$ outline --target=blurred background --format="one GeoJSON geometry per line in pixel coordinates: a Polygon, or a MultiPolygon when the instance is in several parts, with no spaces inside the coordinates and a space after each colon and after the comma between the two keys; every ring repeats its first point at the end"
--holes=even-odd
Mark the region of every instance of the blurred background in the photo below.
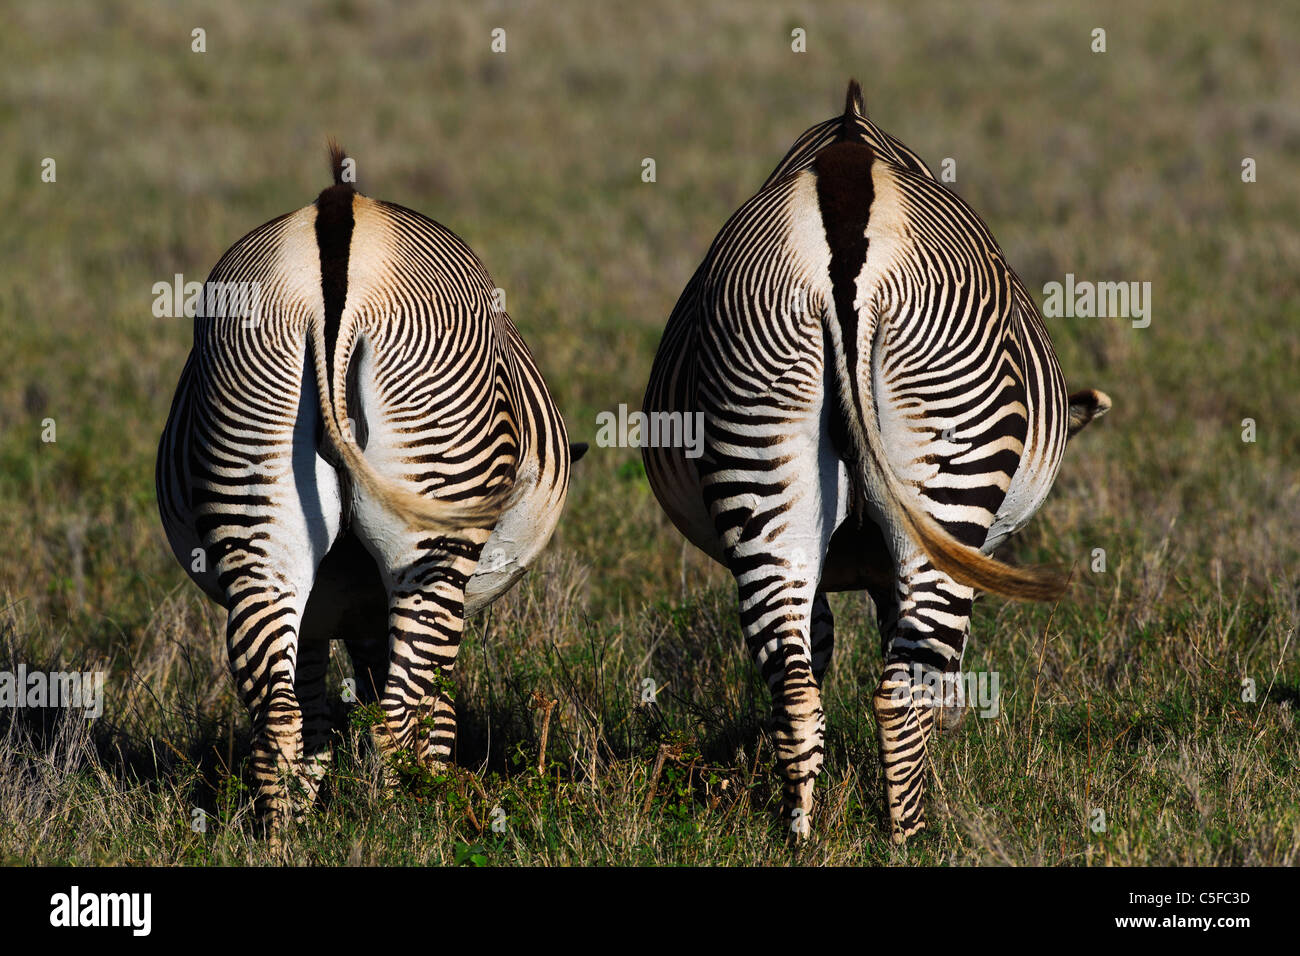
{"type": "MultiPolygon", "coordinates": [[[[0,585],[7,652],[13,660],[104,661],[120,679],[114,721],[139,741],[183,710],[196,734],[237,737],[218,614],[186,580],[164,543],[153,494],[153,455],[191,339],[188,320],[153,317],[154,282],[201,281],[227,246],[260,223],[309,203],[329,181],[325,140],[335,136],[356,160],[360,191],[417,209],[459,233],[487,264],[577,440],[594,441],[597,412],[639,405],[658,339],[676,298],[724,221],[757,188],[802,130],[841,111],[848,78],[862,82],[871,118],[938,168],[955,159],[955,189],[986,221],[1033,295],[1072,272],[1079,280],[1151,282],[1151,326],[1137,330],[1125,319],[1053,318],[1048,324],[1070,388],[1101,387],[1115,399],[1112,414],[1072,442],[1052,498],[1007,553],[1011,560],[1078,564],[1075,603],[1058,611],[985,602],[976,618],[974,660],[1001,667],[1034,731],[1060,734],[1059,780],[1030,794],[1084,813],[1083,789],[1124,791],[1145,767],[1152,794],[1179,787],[1179,765],[1198,774],[1185,842],[1125,847],[1123,861],[1282,860],[1297,841],[1297,753],[1288,704],[1263,721],[1237,699],[1243,674],[1298,701],[1296,556],[1300,547],[1300,306],[1300,7],[1270,3],[1151,2],[1077,5],[863,3],[405,4],[345,0],[259,6],[90,2],[7,4],[0,51],[0,585]],[[1277,811],[1223,780],[1222,801],[1207,798],[1223,758],[1191,756],[1161,772],[1160,748],[1242,727],[1241,757],[1272,761],[1255,777],[1288,780],[1277,811]],[[1094,697],[1113,702],[1113,734],[1134,763],[1098,771],[1092,746],[1094,697]],[[1027,699],[1035,669],[1062,703],[1035,727],[1027,699]],[[1221,811],[1228,843],[1195,835],[1221,811]],[[1132,738],[1132,728],[1168,720],[1167,738],[1132,738]],[[1091,571],[1094,548],[1106,550],[1106,571],[1091,571]],[[655,159],[655,182],[642,181],[643,159],[655,159]],[[46,158],[55,160],[56,182],[41,181],[46,158]]],[[[567,511],[539,573],[494,612],[516,641],[581,669],[589,645],[625,663],[629,683],[656,660],[689,700],[704,629],[746,684],[729,577],[682,541],[653,500],[635,449],[593,449],[576,468],[567,511]]],[[[844,761],[870,774],[872,724],[862,716],[879,648],[864,598],[836,598],[845,655],[834,676],[843,695],[844,761]]],[[[1008,852],[1014,859],[1078,859],[1087,840],[1037,817],[1008,852]]],[[[937,858],[996,855],[987,830],[957,823],[937,858]]],[[[490,678],[485,649],[463,677],[469,709],[490,678]]],[[[969,802],[1006,808],[1006,793],[987,792],[969,802]]],[[[550,686],[545,668],[516,682],[550,686]]]]}

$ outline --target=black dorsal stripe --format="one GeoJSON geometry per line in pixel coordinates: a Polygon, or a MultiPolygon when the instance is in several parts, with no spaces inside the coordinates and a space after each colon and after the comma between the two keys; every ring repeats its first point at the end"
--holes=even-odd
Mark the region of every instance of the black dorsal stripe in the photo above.
{"type": "Polygon", "coordinates": [[[321,269],[321,284],[324,308],[324,335],[326,351],[326,367],[330,372],[329,389],[333,388],[334,355],[342,310],[346,299],[350,244],[354,226],[353,203],[355,192],[351,184],[339,183],[324,190],[316,200],[317,214],[315,226],[321,269]]]}
{"type": "MultiPolygon", "coordinates": [[[[873,151],[864,142],[845,139],[829,145],[819,153],[813,164],[819,206],[830,252],[830,277],[835,308],[852,387],[856,389],[858,357],[857,352],[858,316],[854,303],[856,296],[856,281],[864,265],[868,249],[868,241],[865,235],[874,194],[872,179],[873,151]]],[[[861,407],[854,393],[854,407],[861,407]]]]}

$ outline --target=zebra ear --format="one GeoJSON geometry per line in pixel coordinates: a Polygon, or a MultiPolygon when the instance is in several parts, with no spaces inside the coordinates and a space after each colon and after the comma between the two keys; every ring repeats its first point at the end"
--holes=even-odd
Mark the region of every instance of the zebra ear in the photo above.
{"type": "Polygon", "coordinates": [[[587,442],[571,442],[569,445],[571,458],[571,462],[575,462],[581,459],[587,451],[589,446],[587,442]]]}
{"type": "Polygon", "coordinates": [[[1069,417],[1067,437],[1072,437],[1093,420],[1104,416],[1111,408],[1111,399],[1103,392],[1093,389],[1086,389],[1070,394],[1069,399],[1069,417]]]}
{"type": "Polygon", "coordinates": [[[866,116],[865,101],[860,85],[856,80],[851,78],[847,90],[844,116],[866,116]]]}

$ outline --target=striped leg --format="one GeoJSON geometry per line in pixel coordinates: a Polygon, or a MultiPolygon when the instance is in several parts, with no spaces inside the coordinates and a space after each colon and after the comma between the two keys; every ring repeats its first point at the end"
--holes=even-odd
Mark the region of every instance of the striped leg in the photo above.
{"type": "Polygon", "coordinates": [[[936,696],[944,673],[952,673],[960,663],[966,640],[973,591],[932,568],[925,559],[915,558],[905,564],[899,576],[895,602],[878,605],[886,647],[884,672],[872,702],[878,724],[886,800],[893,841],[898,844],[925,827],[923,804],[927,749],[936,714],[936,696]]]}
{"type": "MultiPolygon", "coordinates": [[[[451,759],[456,733],[454,703],[450,694],[452,671],[462,638],[464,623],[464,588],[476,566],[478,553],[488,532],[471,532],[482,539],[476,542],[438,540],[436,549],[426,551],[390,589],[389,633],[391,650],[385,689],[380,701],[386,724],[376,731],[375,741],[380,754],[390,757],[396,749],[411,748],[420,764],[434,770],[451,759]]],[[[435,543],[425,540],[422,547],[431,548],[435,543]]]]}
{"type": "Polygon", "coordinates": [[[208,562],[194,578],[228,611],[227,646],[230,670],[253,725],[251,769],[255,805],[274,845],[281,841],[283,828],[316,790],[303,762],[304,715],[313,738],[307,752],[316,759],[329,744],[322,736],[324,677],[329,648],[309,646],[320,640],[309,626],[306,642],[301,638],[315,575],[339,528],[339,480],[332,466],[316,453],[316,434],[320,417],[314,396],[303,386],[307,376],[301,339],[283,335],[279,361],[267,361],[267,351],[281,330],[246,330],[237,322],[196,323],[196,358],[178,399],[187,411],[172,427],[183,428],[185,439],[163,467],[173,470],[162,490],[178,484],[190,490],[172,501],[182,525],[168,531],[174,544],[200,543],[208,562]],[[209,343],[200,354],[199,340],[209,343]]]}
{"type": "MultiPolygon", "coordinates": [[[[950,660],[944,673],[953,681],[945,686],[945,696],[935,715],[935,729],[945,734],[956,733],[970,709],[961,698],[963,686],[958,679],[960,675],[961,655],[950,660]]],[[[898,619],[898,602],[892,590],[880,590],[869,588],[877,613],[878,628],[881,638],[882,658],[888,658],[890,645],[898,619]]],[[[969,640],[970,625],[968,619],[962,644],[963,650],[969,640]]]]}
{"type": "MultiPolygon", "coordinates": [[[[815,780],[823,764],[825,720],[818,681],[814,673],[809,634],[812,613],[811,582],[773,575],[770,566],[737,573],[740,602],[740,618],[746,644],[771,692],[777,769],[783,778],[783,811],[796,837],[809,835],[815,780]]],[[[743,561],[732,565],[743,568],[743,561]]]]}
{"type": "MultiPolygon", "coordinates": [[[[815,661],[825,667],[829,657],[830,612],[822,598],[826,628],[822,636],[822,658],[814,659],[812,634],[817,585],[833,525],[835,497],[825,495],[819,483],[804,483],[800,492],[763,499],[753,491],[770,489],[776,477],[772,472],[716,450],[701,471],[703,489],[724,547],[727,565],[737,581],[742,632],[749,651],[771,692],[777,769],[783,778],[783,812],[797,838],[809,835],[814,786],[823,764],[825,719],[815,661]],[[736,466],[756,467],[748,473],[736,466]]],[[[835,462],[827,460],[823,469],[824,483],[834,492],[835,462]]],[[[799,469],[797,453],[787,457],[772,449],[779,465],[799,469]]],[[[802,463],[804,474],[817,471],[817,458],[802,463]]]]}
{"type": "Polygon", "coordinates": [[[267,823],[273,844],[277,842],[292,812],[293,798],[302,780],[302,712],[294,690],[298,648],[298,629],[302,601],[294,594],[270,589],[266,580],[246,573],[230,586],[227,641],[231,671],[242,699],[251,714],[253,730],[251,765],[258,816],[267,823]]]}

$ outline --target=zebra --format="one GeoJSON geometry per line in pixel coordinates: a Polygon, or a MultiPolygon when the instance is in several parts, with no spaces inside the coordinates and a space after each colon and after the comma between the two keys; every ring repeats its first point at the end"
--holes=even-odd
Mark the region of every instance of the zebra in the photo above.
{"type": "Polygon", "coordinates": [[[666,412],[704,416],[704,452],[692,460],[678,447],[642,447],[647,477],[660,504],[684,537],[729,569],[736,580],[744,641],[771,692],[774,750],[783,785],[783,811],[798,840],[809,834],[814,784],[823,762],[825,720],[820,693],[834,647],[834,624],[826,593],[866,589],[876,608],[885,668],[873,696],[891,840],[899,844],[924,827],[923,794],[926,747],[936,718],[955,717],[952,697],[931,692],[956,676],[968,638],[971,606],[977,589],[1017,599],[1055,600],[1066,583],[1056,570],[1011,567],[989,555],[1040,508],[1057,474],[1067,438],[1110,409],[1110,397],[1091,388],[1068,396],[1041,314],[983,222],[959,197],[940,184],[918,156],[868,119],[860,87],[851,80],[843,114],[807,129],[757,192],[726,222],[673,309],[654,361],[642,408],[648,416],[666,412]]]}
{"type": "Polygon", "coordinates": [[[226,638],[232,676],[253,723],[251,766],[257,812],[276,842],[286,820],[314,802],[332,754],[326,676],[331,639],[343,639],[353,664],[358,702],[379,707],[371,737],[381,758],[409,752],[424,766],[435,767],[451,759],[456,723],[448,683],[467,616],[486,606],[516,582],[552,536],[566,498],[572,462],[586,447],[569,445],[565,425],[489,274],[473,251],[453,232],[409,208],[365,197],[345,177],[346,154],[331,141],[334,181],[313,203],[252,230],[222,256],[205,284],[250,283],[257,313],[195,316],[193,341],[159,446],[156,475],[159,508],[170,547],[196,585],[228,611],[226,638]]]}

